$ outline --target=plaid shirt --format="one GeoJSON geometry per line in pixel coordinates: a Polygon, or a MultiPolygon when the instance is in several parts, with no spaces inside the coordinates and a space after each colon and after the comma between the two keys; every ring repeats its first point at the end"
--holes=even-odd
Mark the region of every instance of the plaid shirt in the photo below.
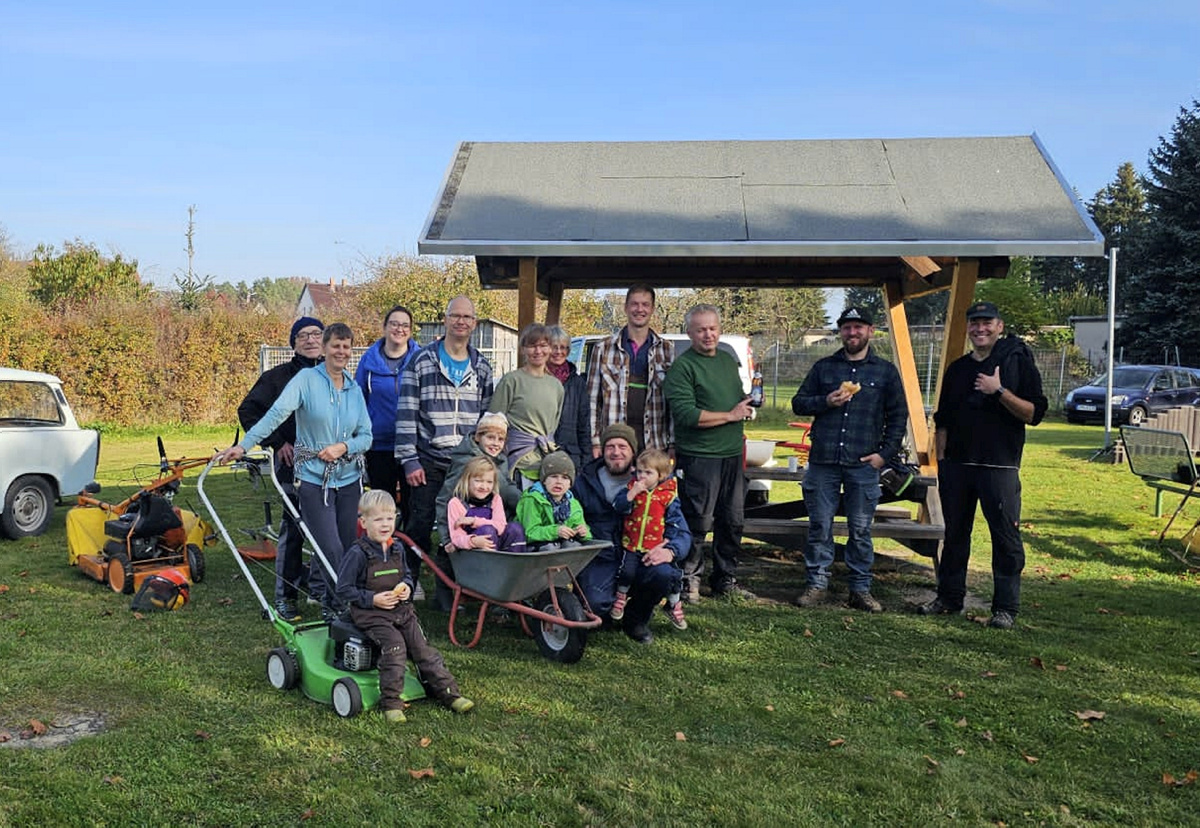
{"type": "Polygon", "coordinates": [[[850,466],[861,465],[860,458],[876,452],[887,462],[899,454],[907,423],[907,406],[900,376],[894,364],[876,356],[872,348],[864,360],[848,361],[842,348],[815,364],[792,400],[794,414],[814,416],[810,437],[810,463],[850,466]],[[862,387],[847,403],[839,407],[829,407],[825,397],[847,380],[859,383],[862,387]]]}
{"type": "MultiPolygon", "coordinates": [[[[612,336],[598,341],[593,348],[587,369],[588,391],[591,413],[591,445],[600,448],[600,435],[609,424],[627,422],[627,393],[630,374],[630,355],[622,345],[627,329],[623,328],[612,336]]],[[[667,406],[662,387],[666,372],[674,359],[674,344],[651,331],[647,342],[643,347],[649,348],[647,355],[648,373],[647,390],[643,428],[647,445],[640,448],[655,448],[665,451],[673,445],[673,427],[667,412],[667,406]]]]}

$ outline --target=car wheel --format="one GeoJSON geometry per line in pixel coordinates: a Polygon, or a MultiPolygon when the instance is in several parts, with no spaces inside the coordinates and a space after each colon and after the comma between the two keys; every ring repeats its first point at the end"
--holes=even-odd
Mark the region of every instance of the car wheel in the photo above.
{"type": "Polygon", "coordinates": [[[0,517],[0,525],[7,536],[13,539],[39,535],[45,532],[53,514],[54,499],[51,487],[44,478],[34,475],[25,475],[16,479],[10,487],[5,497],[3,513],[0,517]]]}
{"type": "Polygon", "coordinates": [[[1136,427],[1141,426],[1147,418],[1148,414],[1147,410],[1143,406],[1135,405],[1129,410],[1128,419],[1128,425],[1136,427]]]}

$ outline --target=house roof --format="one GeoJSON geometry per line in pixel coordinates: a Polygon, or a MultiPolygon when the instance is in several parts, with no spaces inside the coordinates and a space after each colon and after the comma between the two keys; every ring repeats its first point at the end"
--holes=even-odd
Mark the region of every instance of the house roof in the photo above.
{"type": "Polygon", "coordinates": [[[328,283],[320,282],[308,282],[297,301],[298,306],[303,302],[304,294],[306,290],[313,306],[317,311],[330,310],[335,310],[337,306],[335,299],[338,295],[345,297],[353,294],[357,286],[344,284],[337,285],[332,280],[328,283]]]}
{"type": "Polygon", "coordinates": [[[419,252],[497,257],[804,257],[1005,257],[1015,255],[1103,255],[1103,238],[1035,135],[1010,137],[769,141],[517,143],[462,142],[459,146],[418,243],[419,252]]]}

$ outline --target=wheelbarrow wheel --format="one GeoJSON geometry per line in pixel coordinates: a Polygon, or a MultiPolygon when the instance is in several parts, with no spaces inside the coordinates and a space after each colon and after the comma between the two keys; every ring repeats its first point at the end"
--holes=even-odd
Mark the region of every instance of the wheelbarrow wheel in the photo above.
{"type": "Polygon", "coordinates": [[[107,583],[114,592],[128,595],[134,593],[134,573],[132,564],[124,552],[114,554],[109,558],[106,575],[107,583]]]}
{"type": "Polygon", "coordinates": [[[198,584],[203,581],[205,573],[205,560],[201,550],[196,544],[187,544],[185,552],[186,561],[190,574],[193,583],[198,584]]]}
{"type": "MultiPolygon", "coordinates": [[[[564,663],[576,663],[582,656],[587,642],[587,630],[579,628],[571,628],[547,622],[536,621],[533,625],[534,636],[544,657],[553,661],[564,663]]],[[[555,588],[558,604],[564,618],[573,621],[584,621],[586,617],[578,598],[567,589],[555,588]]],[[[557,614],[550,591],[546,591],[534,601],[534,607],[541,612],[552,615],[557,614]]]]}

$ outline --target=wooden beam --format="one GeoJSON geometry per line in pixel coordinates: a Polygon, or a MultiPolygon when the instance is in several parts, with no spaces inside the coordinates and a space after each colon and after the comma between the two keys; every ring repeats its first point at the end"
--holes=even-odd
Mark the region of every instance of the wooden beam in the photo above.
{"type": "Polygon", "coordinates": [[[525,257],[519,260],[518,291],[518,330],[523,330],[528,325],[535,321],[537,292],[536,288],[537,270],[537,258],[525,257]]]}
{"type": "Polygon", "coordinates": [[[884,291],[887,304],[887,312],[896,364],[901,376],[909,417],[908,427],[912,444],[917,450],[917,461],[923,468],[928,465],[929,432],[908,322],[899,283],[893,281],[885,284],[884,291]]]}
{"type": "Polygon", "coordinates": [[[973,302],[979,268],[978,260],[966,259],[959,262],[951,285],[946,318],[940,367],[934,397],[935,405],[940,396],[942,379],[949,364],[966,352],[967,346],[965,317],[967,310],[973,302]]]}
{"type": "Polygon", "coordinates": [[[901,257],[902,261],[913,271],[920,277],[925,278],[941,270],[941,266],[936,263],[933,259],[925,256],[919,256],[917,257],[901,257]]]}
{"type": "Polygon", "coordinates": [[[564,290],[564,286],[562,282],[555,281],[550,284],[548,298],[545,315],[545,324],[550,326],[557,325],[561,317],[561,309],[564,290]]]}

